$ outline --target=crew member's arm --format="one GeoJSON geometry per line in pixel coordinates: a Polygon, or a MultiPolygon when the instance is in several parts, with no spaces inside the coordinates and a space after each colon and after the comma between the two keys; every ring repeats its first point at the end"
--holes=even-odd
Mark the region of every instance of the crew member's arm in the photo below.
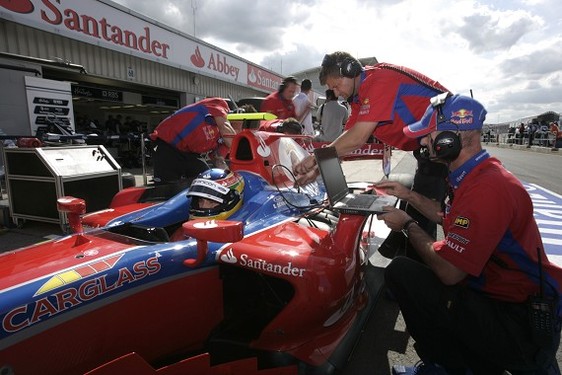
{"type": "Polygon", "coordinates": [[[411,205],[424,216],[435,223],[442,224],[442,219],[441,204],[437,201],[429,198],[418,193],[395,181],[389,181],[385,180],[375,184],[375,187],[385,190],[387,194],[393,195],[411,205]]]}
{"type": "MultiPolygon", "coordinates": [[[[329,145],[335,147],[339,157],[343,157],[346,154],[362,146],[373,132],[377,125],[377,122],[359,122],[343,133],[329,145]]],[[[293,171],[296,175],[297,183],[302,186],[314,181],[319,174],[314,156],[315,155],[310,155],[297,164],[293,166],[293,171]]]]}
{"type": "Polygon", "coordinates": [[[465,272],[450,263],[436,253],[433,247],[434,239],[430,236],[405,212],[391,206],[385,207],[385,213],[377,215],[380,220],[381,218],[392,231],[404,231],[413,246],[426,265],[430,267],[440,280],[446,285],[453,285],[463,280],[467,275],[465,272]]]}
{"type": "Polygon", "coordinates": [[[376,122],[358,122],[349,129],[344,132],[329,145],[335,147],[339,156],[342,157],[348,153],[364,145],[369,138],[373,133],[378,123],[376,122]]]}
{"type": "Polygon", "coordinates": [[[225,137],[225,135],[230,135],[232,136],[236,134],[236,132],[232,126],[227,120],[225,117],[221,117],[217,116],[216,115],[215,120],[220,132],[223,137],[224,143],[230,148],[232,141],[233,137],[225,137]]]}
{"type": "Polygon", "coordinates": [[[213,164],[216,168],[225,169],[229,169],[228,165],[225,160],[225,158],[221,155],[220,155],[218,151],[214,151],[208,156],[212,159],[213,164]]]}

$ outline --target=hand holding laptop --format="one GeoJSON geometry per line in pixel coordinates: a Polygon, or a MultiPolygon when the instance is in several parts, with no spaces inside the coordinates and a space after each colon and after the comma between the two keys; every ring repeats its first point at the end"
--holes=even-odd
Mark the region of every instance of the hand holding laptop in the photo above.
{"type": "Polygon", "coordinates": [[[393,231],[401,231],[404,227],[405,223],[406,223],[412,219],[406,212],[400,209],[393,207],[385,206],[383,212],[377,214],[377,219],[383,220],[388,227],[393,231]]]}
{"type": "Polygon", "coordinates": [[[386,194],[392,195],[404,201],[408,201],[409,195],[411,193],[411,189],[407,187],[396,181],[384,180],[374,184],[374,189],[382,191],[386,194]]]}

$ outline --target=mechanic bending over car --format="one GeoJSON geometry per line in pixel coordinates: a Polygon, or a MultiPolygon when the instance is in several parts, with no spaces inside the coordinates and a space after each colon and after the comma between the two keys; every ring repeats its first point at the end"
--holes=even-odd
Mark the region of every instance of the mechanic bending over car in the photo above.
{"type": "Polygon", "coordinates": [[[225,157],[228,153],[232,138],[222,136],[229,134],[234,135],[236,131],[227,120],[229,108],[225,100],[220,98],[206,98],[196,103],[183,107],[162,121],[150,136],[154,144],[153,152],[154,172],[154,180],[156,184],[177,182],[183,179],[194,178],[200,173],[210,168],[205,159],[208,155],[216,167],[226,168],[225,157]]]}
{"type": "Polygon", "coordinates": [[[413,205],[431,220],[442,224],[445,238],[439,242],[430,237],[409,214],[393,207],[386,207],[387,212],[378,216],[394,231],[403,231],[425,264],[403,256],[395,257],[385,269],[385,283],[400,306],[408,330],[415,342],[414,346],[422,361],[415,367],[394,366],[393,374],[427,373],[432,374],[501,374],[506,370],[513,374],[559,374],[555,356],[560,342],[562,269],[547,260],[539,230],[533,216],[533,204],[525,188],[518,179],[504,168],[499,160],[490,156],[482,147],[480,139],[486,111],[480,103],[470,97],[444,94],[433,99],[422,119],[403,128],[405,136],[418,139],[428,148],[430,158],[448,165],[449,194],[443,206],[393,181],[381,181],[377,186],[413,205]]]}
{"type": "MultiPolygon", "coordinates": [[[[402,131],[403,126],[420,119],[424,113],[431,97],[449,91],[437,82],[409,68],[383,63],[365,67],[348,53],[339,51],[324,56],[319,75],[320,83],[333,90],[335,95],[346,98],[351,105],[351,117],[346,121],[345,131],[329,145],[336,148],[338,155],[342,156],[366,143],[371,134],[382,142],[405,151],[413,151],[419,163],[414,178],[413,190],[439,202],[443,200],[447,191],[446,180],[447,170],[444,165],[424,159],[419,153],[420,145],[418,140],[406,138],[402,131]]],[[[314,155],[293,166],[298,184],[303,185],[314,181],[319,174],[314,155]]],[[[389,251],[380,250],[383,255],[391,257],[401,250],[417,259],[417,255],[413,249],[407,249],[408,243],[401,233],[392,233],[382,246],[389,251]]],[[[430,235],[436,236],[436,225],[408,206],[408,211],[430,235]]]]}

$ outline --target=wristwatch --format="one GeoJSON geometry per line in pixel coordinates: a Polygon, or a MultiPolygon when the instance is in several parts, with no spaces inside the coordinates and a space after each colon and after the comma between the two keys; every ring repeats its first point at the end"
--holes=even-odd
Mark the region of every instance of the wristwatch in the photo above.
{"type": "Polygon", "coordinates": [[[409,236],[408,232],[409,228],[412,224],[416,224],[419,225],[417,221],[413,219],[409,219],[411,220],[406,221],[403,226],[401,230],[405,237],[407,237],[409,236]]]}

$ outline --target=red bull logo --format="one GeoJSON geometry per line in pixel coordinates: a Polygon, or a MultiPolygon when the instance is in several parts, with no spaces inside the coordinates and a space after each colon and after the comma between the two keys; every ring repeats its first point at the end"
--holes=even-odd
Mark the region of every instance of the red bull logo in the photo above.
{"type": "Polygon", "coordinates": [[[473,111],[471,110],[460,109],[459,111],[453,111],[452,113],[452,117],[456,117],[460,118],[471,117],[473,116],[473,111]]]}
{"type": "Polygon", "coordinates": [[[472,110],[460,109],[460,110],[452,112],[451,120],[454,124],[461,125],[469,125],[473,124],[474,120],[473,116],[473,112],[472,110]]]}

